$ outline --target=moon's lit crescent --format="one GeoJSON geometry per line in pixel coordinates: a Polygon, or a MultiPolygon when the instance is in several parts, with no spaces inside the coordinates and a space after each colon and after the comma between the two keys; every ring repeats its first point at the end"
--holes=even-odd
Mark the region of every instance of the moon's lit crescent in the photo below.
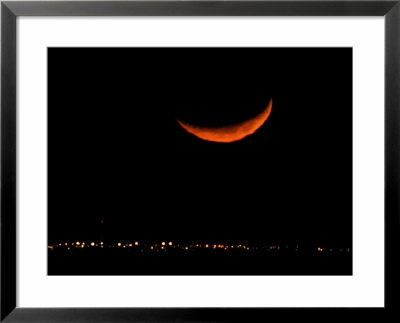
{"type": "Polygon", "coordinates": [[[209,141],[218,142],[228,143],[240,140],[247,136],[252,134],[258,130],[265,122],[268,118],[271,112],[272,108],[272,98],[271,98],[267,107],[260,113],[253,118],[247,120],[236,124],[220,127],[202,127],[188,124],[177,119],[177,122],[188,132],[196,136],[201,139],[209,141]]]}

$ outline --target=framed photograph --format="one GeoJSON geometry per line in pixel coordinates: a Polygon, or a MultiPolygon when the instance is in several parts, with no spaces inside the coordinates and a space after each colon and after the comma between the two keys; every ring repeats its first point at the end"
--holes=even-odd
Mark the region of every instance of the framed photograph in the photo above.
{"type": "Polygon", "coordinates": [[[227,322],[265,319],[271,314],[315,320],[326,314],[339,318],[350,311],[382,321],[397,314],[399,222],[398,186],[399,158],[399,27],[400,4],[396,1],[260,1],[2,1],[1,6],[1,321],[104,322],[227,322]]]}

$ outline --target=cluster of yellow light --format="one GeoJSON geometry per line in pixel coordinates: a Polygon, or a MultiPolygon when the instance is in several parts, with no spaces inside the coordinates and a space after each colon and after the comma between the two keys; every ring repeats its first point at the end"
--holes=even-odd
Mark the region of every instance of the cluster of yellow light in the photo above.
{"type": "MultiPolygon", "coordinates": [[[[146,249],[158,251],[161,250],[166,251],[170,249],[195,250],[193,249],[214,249],[227,250],[231,249],[248,250],[252,249],[253,250],[263,249],[268,251],[281,249],[280,245],[259,246],[251,247],[241,244],[234,245],[232,244],[211,244],[207,243],[203,244],[198,243],[194,244],[185,244],[173,243],[172,241],[150,244],[141,244],[137,241],[126,243],[119,242],[115,243],[106,243],[102,241],[98,243],[94,241],[87,242],[81,241],[74,242],[61,242],[47,247],[51,250],[55,248],[61,248],[63,247],[68,250],[74,249],[73,247],[81,249],[86,247],[91,248],[99,247],[102,248],[132,248],[141,246],[140,248],[142,252],[146,249]]],[[[320,246],[316,248],[318,252],[350,252],[350,248],[324,248],[320,246]]],[[[300,247],[296,246],[293,250],[298,251],[300,247]]],[[[288,245],[281,247],[288,249],[288,245]]]]}
{"type": "MultiPolygon", "coordinates": [[[[169,247],[187,250],[191,249],[200,248],[204,248],[208,249],[211,245],[207,243],[205,244],[192,244],[188,245],[184,244],[175,244],[171,241],[167,242],[163,241],[159,244],[155,243],[154,245],[143,245],[143,248],[147,247],[152,250],[159,248],[165,250],[169,247]]],[[[241,244],[237,245],[229,245],[219,244],[217,245],[216,244],[212,245],[213,249],[221,249],[225,250],[232,249],[239,249],[250,250],[250,248],[245,246],[241,244]]],[[[111,248],[118,247],[126,248],[130,248],[134,246],[138,247],[140,242],[136,241],[133,243],[124,243],[118,242],[115,244],[107,244],[107,247],[111,248]]],[[[92,247],[99,247],[104,248],[104,242],[97,243],[92,241],[87,244],[92,247]]],[[[85,242],[76,241],[71,243],[71,247],[75,245],[78,248],[84,248],[85,242]]],[[[56,247],[60,247],[64,244],[58,242],[55,246],[56,247]]],[[[276,248],[276,245],[269,248],[272,249],[276,248]]],[[[50,250],[54,248],[53,246],[49,246],[50,250]]],[[[68,246],[67,242],[63,245],[68,246]]]]}

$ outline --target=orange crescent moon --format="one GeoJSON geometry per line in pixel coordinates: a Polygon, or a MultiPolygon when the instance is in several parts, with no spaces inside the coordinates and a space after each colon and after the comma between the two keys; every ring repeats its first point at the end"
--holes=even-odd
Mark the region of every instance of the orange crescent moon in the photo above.
{"type": "Polygon", "coordinates": [[[268,118],[271,112],[272,108],[272,97],[267,107],[260,113],[253,118],[247,120],[239,123],[227,126],[215,128],[197,126],[188,124],[177,119],[177,122],[188,132],[196,136],[201,139],[209,141],[217,142],[228,143],[240,140],[247,136],[252,134],[258,130],[265,122],[268,118]]]}

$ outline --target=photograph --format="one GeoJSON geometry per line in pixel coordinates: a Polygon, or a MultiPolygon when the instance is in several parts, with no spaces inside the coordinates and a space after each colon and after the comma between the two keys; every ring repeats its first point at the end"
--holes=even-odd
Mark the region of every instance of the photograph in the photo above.
{"type": "Polygon", "coordinates": [[[47,275],[353,275],[353,49],[349,47],[48,47],[47,52],[47,84],[48,184],[47,275]]]}

